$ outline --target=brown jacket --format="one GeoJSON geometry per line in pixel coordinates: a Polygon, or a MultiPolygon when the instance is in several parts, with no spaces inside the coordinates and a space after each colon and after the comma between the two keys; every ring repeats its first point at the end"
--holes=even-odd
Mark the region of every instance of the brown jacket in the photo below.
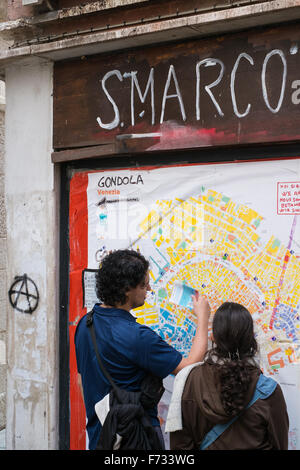
{"type": "MultiPolygon", "coordinates": [[[[281,389],[278,384],[271,397],[263,400],[259,399],[248,409],[213,443],[206,450],[286,450],[288,446],[288,435],[289,421],[284,397],[281,389]]],[[[207,432],[216,424],[228,421],[220,400],[219,387],[215,365],[205,363],[194,368],[190,373],[187,379],[182,397],[182,410],[183,430],[170,433],[170,446],[172,450],[197,450],[207,432]]],[[[245,397],[245,406],[249,403],[254,393],[255,387],[260,373],[260,369],[254,369],[251,384],[245,397]]]]}

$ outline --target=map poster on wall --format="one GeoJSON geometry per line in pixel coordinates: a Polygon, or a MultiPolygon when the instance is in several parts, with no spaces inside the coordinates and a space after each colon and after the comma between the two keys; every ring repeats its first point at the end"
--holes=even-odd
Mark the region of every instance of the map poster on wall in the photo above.
{"type": "MultiPolygon", "coordinates": [[[[184,355],[188,355],[195,332],[195,317],[190,302],[190,294],[194,289],[208,297],[213,313],[221,303],[228,300],[243,304],[252,313],[259,350],[258,360],[264,373],[272,377],[280,383],[287,403],[290,422],[289,449],[300,449],[300,406],[298,398],[300,390],[300,158],[278,160],[211,164],[191,164],[160,167],[146,167],[76,173],[72,179],[85,178],[83,202],[87,205],[87,248],[85,270],[97,269],[101,260],[110,250],[125,248],[139,250],[150,262],[150,278],[152,291],[148,293],[145,304],[132,312],[140,323],[146,324],[184,355]]],[[[169,398],[165,398],[160,405],[161,422],[165,419],[169,398]]],[[[91,290],[91,277],[87,276],[86,288],[91,290]]],[[[168,378],[168,397],[171,386],[168,378]]]]}

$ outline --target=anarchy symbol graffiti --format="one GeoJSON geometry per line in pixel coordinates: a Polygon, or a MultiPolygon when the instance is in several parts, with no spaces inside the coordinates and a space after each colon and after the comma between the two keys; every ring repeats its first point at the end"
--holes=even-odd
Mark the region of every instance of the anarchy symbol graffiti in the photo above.
{"type": "Polygon", "coordinates": [[[39,300],[39,293],[36,285],[33,280],[28,277],[26,273],[22,276],[16,276],[14,281],[9,291],[9,297],[10,303],[14,309],[18,311],[23,313],[27,313],[31,314],[37,308],[39,300]]]}

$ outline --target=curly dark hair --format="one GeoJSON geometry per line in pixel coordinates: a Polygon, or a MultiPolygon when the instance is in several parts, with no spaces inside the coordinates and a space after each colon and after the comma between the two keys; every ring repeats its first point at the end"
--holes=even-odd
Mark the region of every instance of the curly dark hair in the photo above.
{"type": "Polygon", "coordinates": [[[258,346],[254,334],[254,328],[252,316],[246,308],[238,303],[230,302],[225,302],[219,307],[214,315],[212,329],[215,346],[205,355],[205,361],[216,365],[217,369],[217,375],[219,379],[222,404],[227,415],[232,417],[239,413],[245,406],[245,397],[252,379],[254,370],[258,370],[258,366],[254,359],[258,346]]]}
{"type": "Polygon", "coordinates": [[[117,250],[110,253],[103,259],[96,275],[96,292],[98,299],[108,305],[114,306],[126,303],[126,294],[131,288],[135,288],[145,280],[149,266],[149,262],[140,253],[133,250],[124,249],[126,250],[117,250]]]}

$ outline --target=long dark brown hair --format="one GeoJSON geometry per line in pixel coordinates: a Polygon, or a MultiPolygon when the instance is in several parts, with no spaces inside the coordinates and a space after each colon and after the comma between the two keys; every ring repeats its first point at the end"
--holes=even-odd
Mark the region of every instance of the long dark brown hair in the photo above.
{"type": "Polygon", "coordinates": [[[216,365],[220,382],[221,390],[221,400],[225,411],[228,416],[234,416],[242,410],[245,405],[244,397],[248,390],[254,368],[258,370],[258,366],[254,360],[258,348],[254,333],[254,328],[252,316],[246,308],[238,303],[230,302],[224,302],[217,310],[214,316],[212,328],[213,338],[215,345],[206,355],[205,361],[216,365]]]}

